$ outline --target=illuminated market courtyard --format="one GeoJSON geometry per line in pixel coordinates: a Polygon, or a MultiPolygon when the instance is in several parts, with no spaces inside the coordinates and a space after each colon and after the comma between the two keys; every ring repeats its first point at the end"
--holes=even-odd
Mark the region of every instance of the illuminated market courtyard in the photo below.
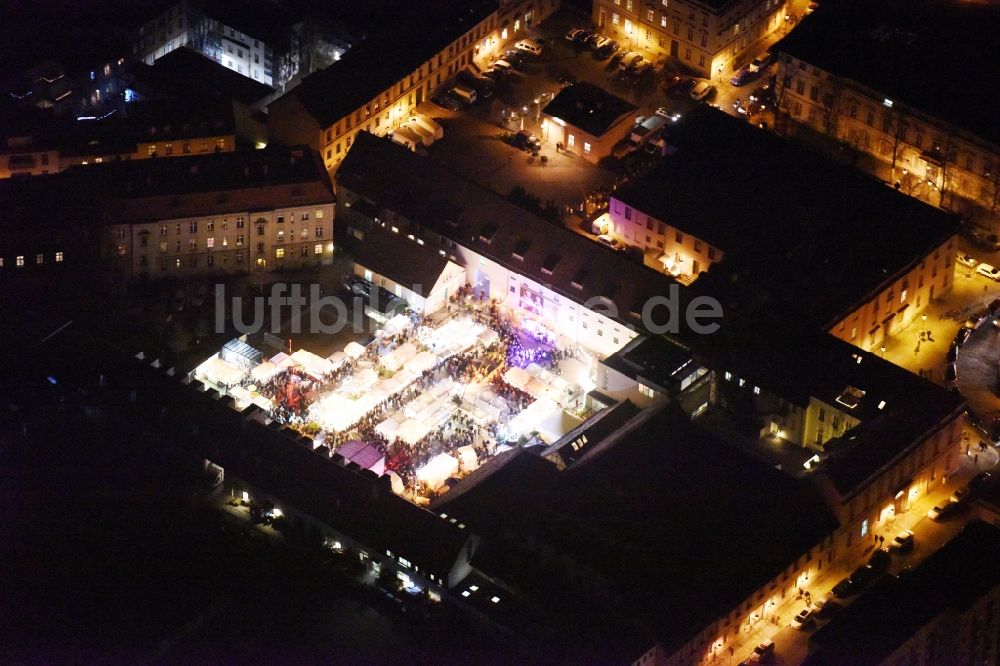
{"type": "Polygon", "coordinates": [[[410,312],[394,316],[381,326],[367,346],[354,341],[325,358],[303,349],[266,358],[259,350],[235,338],[195,370],[194,377],[233,399],[238,410],[258,407],[267,420],[288,426],[308,437],[315,452],[391,479],[394,491],[424,505],[491,457],[515,446],[552,443],[587,418],[584,396],[593,388],[596,356],[545,329],[536,319],[524,319],[493,301],[480,301],[465,289],[445,309],[426,317],[410,312]]]}

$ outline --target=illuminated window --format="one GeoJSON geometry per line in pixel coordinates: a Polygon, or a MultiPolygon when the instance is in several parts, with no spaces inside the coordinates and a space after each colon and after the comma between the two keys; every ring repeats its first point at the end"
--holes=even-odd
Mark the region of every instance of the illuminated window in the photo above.
{"type": "Polygon", "coordinates": [[[575,146],[575,136],[569,133],[567,141],[569,147],[571,147],[575,146]]]}
{"type": "Polygon", "coordinates": [[[618,13],[616,13],[616,12],[612,14],[612,21],[613,25],[619,25],[620,21],[620,17],[618,13]]]}
{"type": "Polygon", "coordinates": [[[213,248],[215,244],[215,240],[214,237],[210,237],[206,239],[206,247],[209,248],[213,248]]]}
{"type": "Polygon", "coordinates": [[[24,265],[24,257],[20,255],[16,257],[16,266],[19,267],[23,267],[24,265]]]}
{"type": "Polygon", "coordinates": [[[314,247],[314,254],[318,255],[322,254],[323,250],[323,248],[322,244],[316,244],[314,247]]]}
{"type": "Polygon", "coordinates": [[[324,217],[324,211],[321,209],[319,209],[315,211],[315,218],[318,219],[323,219],[324,217]]]}
{"type": "Polygon", "coordinates": [[[283,259],[285,255],[285,249],[283,248],[277,248],[275,251],[275,255],[276,259],[283,259]]]}
{"type": "Polygon", "coordinates": [[[869,532],[869,519],[864,519],[861,524],[860,530],[860,534],[861,538],[865,538],[869,532]]]}
{"type": "Polygon", "coordinates": [[[39,265],[43,264],[44,260],[43,254],[37,254],[36,257],[36,264],[39,265]]]}
{"type": "Polygon", "coordinates": [[[584,142],[583,146],[585,155],[589,155],[591,152],[591,144],[588,142],[584,142]]]}

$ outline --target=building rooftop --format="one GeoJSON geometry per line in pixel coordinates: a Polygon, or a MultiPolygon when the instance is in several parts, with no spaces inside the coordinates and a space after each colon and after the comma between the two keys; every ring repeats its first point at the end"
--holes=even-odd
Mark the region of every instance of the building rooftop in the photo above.
{"type": "Polygon", "coordinates": [[[418,21],[396,21],[369,35],[365,41],[349,50],[340,60],[325,69],[307,76],[300,85],[286,94],[295,96],[320,127],[326,127],[368,103],[418,68],[497,9],[496,0],[436,0],[420,4],[424,13],[418,21]]]}
{"type": "MultiPolygon", "coordinates": [[[[929,557],[912,572],[898,578],[887,577],[818,630],[809,640],[813,650],[804,663],[810,666],[830,666],[850,663],[859,665],[880,664],[919,632],[944,614],[965,612],[974,603],[1000,586],[1000,569],[985,564],[1000,561],[1000,529],[977,520],[966,525],[959,534],[929,557]]],[[[955,654],[940,652],[951,648],[934,642],[927,642],[929,663],[949,663],[955,658],[955,654]]]]}
{"type": "Polygon", "coordinates": [[[402,242],[398,235],[386,230],[376,229],[366,235],[365,242],[355,244],[352,253],[355,263],[386,277],[409,289],[415,291],[425,298],[429,295],[449,263],[448,259],[437,252],[419,244],[402,242]]]}
{"type": "Polygon", "coordinates": [[[373,472],[353,470],[311,450],[310,442],[291,431],[267,427],[230,407],[230,399],[220,399],[214,391],[203,391],[197,381],[189,385],[150,365],[151,357],[141,361],[104,342],[69,329],[48,341],[13,376],[45,386],[47,376],[59,378],[52,388],[104,400],[108,414],[153,425],[162,432],[171,433],[178,446],[197,459],[208,459],[224,468],[227,478],[239,478],[255,489],[350,536],[380,554],[390,550],[445,580],[462,551],[476,535],[392,493],[387,477],[378,478],[373,472]]]}
{"type": "Polygon", "coordinates": [[[694,362],[691,352],[675,342],[659,336],[638,336],[619,350],[602,361],[603,364],[635,380],[645,380],[646,385],[652,385],[671,392],[678,391],[680,382],[694,371],[694,362]]]}
{"type": "MultiPolygon", "coordinates": [[[[663,404],[645,410],[605,436],[564,472],[536,473],[525,482],[521,468],[535,469],[540,463],[527,464],[528,453],[487,462],[486,468],[518,464],[511,472],[495,470],[465,479],[436,503],[435,510],[460,517],[476,532],[505,544],[506,557],[493,551],[490,574],[543,598],[553,587],[568,588],[556,579],[573,570],[580,579],[561,596],[581,593],[595,606],[628,608],[629,625],[657,638],[669,653],[776,576],[835,528],[834,520],[810,485],[780,472],[700,430],[684,415],[663,404]],[[545,552],[547,557],[521,557],[520,552],[545,552]],[[546,570],[545,560],[559,563],[546,570]]],[[[602,627],[580,626],[589,644],[606,638],[602,627]]],[[[563,600],[552,598],[547,602],[557,607],[563,600]]]]}
{"type": "Polygon", "coordinates": [[[603,409],[570,431],[547,447],[539,454],[562,469],[570,465],[585,454],[592,447],[599,443],[613,431],[618,429],[640,411],[631,401],[625,400],[603,409]]]}
{"type": "Polygon", "coordinates": [[[898,192],[871,177],[834,162],[704,104],[670,127],[668,142],[677,149],[655,170],[619,189],[613,196],[626,204],[726,252],[719,282],[733,288],[732,276],[742,274],[749,290],[768,293],[797,306],[810,322],[824,330],[866,302],[958,232],[959,218],[898,192]]]}
{"type": "Polygon", "coordinates": [[[635,112],[638,107],[623,99],[614,95],[595,85],[584,82],[578,82],[562,89],[545,107],[542,112],[547,115],[561,120],[595,137],[601,137],[624,116],[635,112]]]}
{"type": "Polygon", "coordinates": [[[849,0],[826,4],[806,18],[774,48],[839,77],[857,82],[877,94],[945,121],[995,144],[1000,144],[1000,133],[992,107],[969,90],[969,81],[997,81],[996,59],[985,55],[996,51],[996,35],[1000,29],[1000,6],[992,2],[958,2],[946,0],[849,0]],[[953,63],[962,63],[961,72],[955,70],[953,63]]]}
{"type": "Polygon", "coordinates": [[[141,63],[129,64],[128,78],[132,87],[138,92],[148,97],[166,97],[179,101],[186,101],[195,108],[204,101],[212,99],[234,100],[249,105],[266,97],[274,92],[272,88],[217,63],[188,47],[184,46],[174,50],[157,60],[152,66],[141,63]]]}
{"type": "MultiPolygon", "coordinates": [[[[683,289],[668,276],[625,259],[621,254],[559,226],[550,223],[514,205],[501,196],[387,139],[360,132],[336,174],[338,186],[362,196],[378,208],[393,211],[413,222],[417,236],[428,230],[480,253],[578,303],[589,302],[594,310],[617,308],[617,319],[624,321],[638,316],[648,298],[656,294],[664,295],[671,286],[683,289]]],[[[401,230],[400,243],[408,242],[401,230]]],[[[437,248],[435,242],[428,240],[427,246],[437,248]]]]}
{"type": "Polygon", "coordinates": [[[731,373],[733,382],[742,380],[804,408],[815,398],[861,421],[859,425],[827,443],[822,462],[813,469],[825,474],[841,496],[849,496],[868,479],[877,474],[963,409],[965,402],[962,396],[839,339],[807,325],[784,308],[741,309],[739,304],[723,299],[724,316],[719,332],[708,336],[695,336],[690,339],[697,359],[720,374],[731,373]]]}

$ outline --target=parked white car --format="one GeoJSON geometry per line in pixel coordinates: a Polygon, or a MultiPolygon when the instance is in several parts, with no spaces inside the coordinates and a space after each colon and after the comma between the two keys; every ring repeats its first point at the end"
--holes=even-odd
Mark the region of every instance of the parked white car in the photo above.
{"type": "Polygon", "coordinates": [[[693,100],[700,101],[705,99],[713,92],[714,88],[711,84],[705,81],[699,81],[691,91],[690,96],[693,100]]]}
{"type": "Polygon", "coordinates": [[[976,268],[976,272],[983,276],[993,280],[1000,281],[1000,270],[992,265],[984,262],[979,264],[976,268]]]}

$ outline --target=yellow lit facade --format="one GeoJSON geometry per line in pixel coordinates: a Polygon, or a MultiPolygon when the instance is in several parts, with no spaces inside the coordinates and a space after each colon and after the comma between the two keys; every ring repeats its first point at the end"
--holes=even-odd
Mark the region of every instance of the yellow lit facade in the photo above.
{"type": "Polygon", "coordinates": [[[877,159],[879,177],[900,185],[900,191],[940,207],[957,210],[964,199],[990,210],[1000,209],[1000,147],[986,140],[846,79],[839,78],[806,62],[781,54],[777,93],[782,109],[789,118],[810,128],[844,142],[861,152],[877,159]]]}
{"type": "MultiPolygon", "coordinates": [[[[379,135],[387,135],[409,119],[419,105],[433,96],[435,91],[467,65],[474,64],[484,68],[517,40],[526,37],[528,29],[545,19],[559,8],[560,0],[523,0],[519,2],[501,2],[499,10],[495,11],[406,76],[394,82],[365,104],[320,130],[315,138],[301,137],[320,152],[329,171],[334,171],[345,156],[358,132],[365,131],[379,135]]],[[[276,108],[288,118],[288,123],[309,123],[302,115],[305,110],[290,108],[294,102],[290,99],[280,98],[271,105],[272,112],[276,108]]]]}
{"type": "Polygon", "coordinates": [[[619,42],[624,49],[645,51],[656,59],[673,57],[704,78],[727,76],[739,65],[749,62],[757,54],[748,51],[755,42],[783,25],[785,3],[781,0],[738,0],[719,8],[692,0],[594,0],[592,20],[600,31],[619,42]]]}

